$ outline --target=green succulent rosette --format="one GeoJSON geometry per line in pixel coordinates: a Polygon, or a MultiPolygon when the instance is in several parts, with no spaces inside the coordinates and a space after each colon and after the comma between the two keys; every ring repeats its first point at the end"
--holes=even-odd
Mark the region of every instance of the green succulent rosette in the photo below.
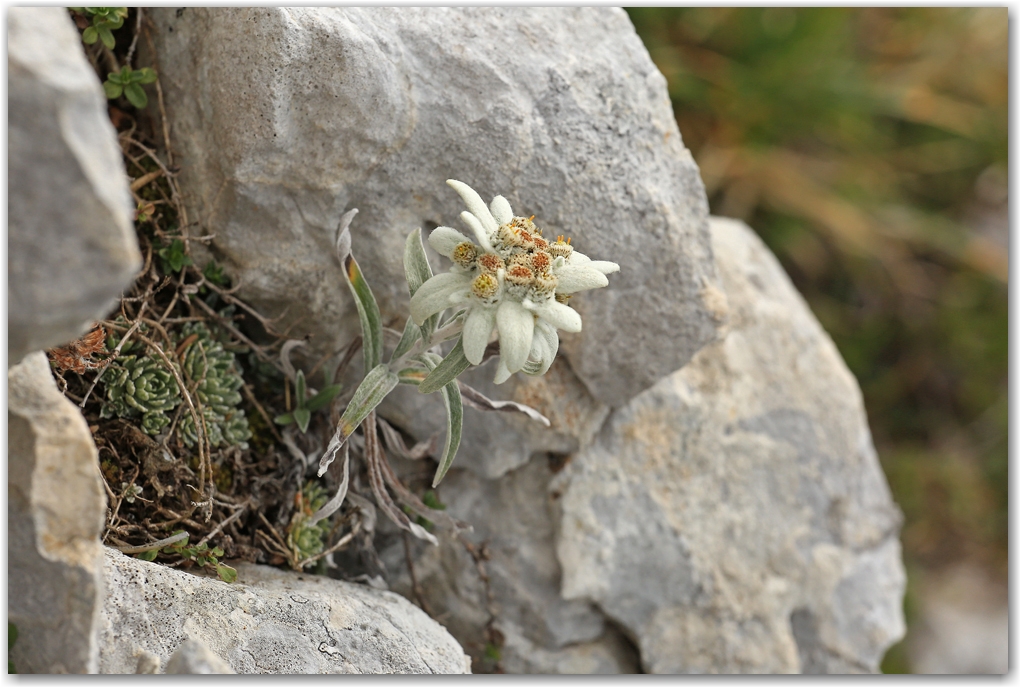
{"type": "MultiPolygon", "coordinates": [[[[243,384],[243,380],[237,370],[234,354],[224,348],[222,343],[214,339],[208,327],[202,323],[189,323],[182,328],[180,338],[182,342],[192,339],[183,352],[182,367],[187,379],[197,383],[195,394],[200,402],[210,445],[214,447],[225,445],[238,445],[245,449],[251,433],[245,412],[237,406],[241,401],[239,390],[243,384]]],[[[198,435],[191,412],[182,415],[178,435],[185,446],[192,447],[197,443],[198,435]]]]}
{"type": "Polygon", "coordinates": [[[172,373],[164,368],[160,362],[152,358],[129,355],[119,358],[110,371],[106,383],[106,402],[101,411],[101,417],[106,418],[115,416],[124,418],[143,416],[142,429],[151,435],[155,435],[169,424],[170,420],[165,413],[174,409],[181,401],[181,393],[172,373]]]}
{"type": "Polygon", "coordinates": [[[288,544],[297,556],[298,560],[305,560],[323,552],[325,539],[328,535],[331,527],[329,520],[325,519],[314,525],[308,525],[309,518],[328,502],[330,495],[318,482],[308,481],[302,489],[302,508],[294,515],[288,530],[288,544]]]}

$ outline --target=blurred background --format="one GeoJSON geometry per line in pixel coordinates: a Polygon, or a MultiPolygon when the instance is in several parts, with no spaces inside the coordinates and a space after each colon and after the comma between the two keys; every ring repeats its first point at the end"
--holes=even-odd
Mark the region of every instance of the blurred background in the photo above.
{"type": "Polygon", "coordinates": [[[1007,8],[641,8],[626,10],[667,82],[680,129],[701,170],[713,214],[744,219],[770,246],[833,339],[862,387],[874,440],[896,501],[906,515],[901,537],[909,582],[905,602],[908,636],[888,652],[882,667],[887,672],[1004,672],[1007,668],[1007,270],[1008,223],[1007,162],[1007,8]]]}

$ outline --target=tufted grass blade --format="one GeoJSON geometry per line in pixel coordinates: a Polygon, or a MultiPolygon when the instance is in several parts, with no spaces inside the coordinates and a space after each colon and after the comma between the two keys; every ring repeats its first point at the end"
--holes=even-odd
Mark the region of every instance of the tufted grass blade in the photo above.
{"type": "Polygon", "coordinates": [[[420,393],[428,394],[439,390],[453,381],[471,365],[464,354],[462,341],[460,338],[450,352],[429,374],[421,383],[418,388],[420,393]]]}
{"type": "MultiPolygon", "coordinates": [[[[422,229],[418,228],[409,233],[405,243],[404,260],[405,277],[410,295],[413,296],[423,283],[432,277],[433,273],[424,250],[421,234],[422,229]]],[[[439,312],[426,320],[421,328],[422,339],[428,342],[436,328],[439,312]]]]}
{"type": "Polygon", "coordinates": [[[355,300],[359,315],[363,338],[364,370],[371,370],[380,364],[382,353],[382,325],[380,312],[374,296],[356,260],[351,252],[350,224],[358,210],[352,209],[341,218],[336,243],[337,255],[344,269],[345,278],[355,300]]]}
{"type": "Polygon", "coordinates": [[[356,390],[351,400],[339,421],[336,431],[320,461],[318,472],[318,476],[322,476],[333,460],[338,450],[365,419],[397,385],[399,380],[397,374],[391,372],[386,364],[379,364],[369,372],[356,390]]]}
{"type": "MultiPolygon", "coordinates": [[[[432,485],[433,488],[437,487],[451,466],[461,441],[463,420],[463,404],[457,380],[453,379],[441,388],[442,394],[447,413],[447,430],[445,444],[432,485]]],[[[438,355],[425,353],[422,357],[423,362],[432,370],[430,377],[448,360],[450,356],[438,363],[438,355]]]]}

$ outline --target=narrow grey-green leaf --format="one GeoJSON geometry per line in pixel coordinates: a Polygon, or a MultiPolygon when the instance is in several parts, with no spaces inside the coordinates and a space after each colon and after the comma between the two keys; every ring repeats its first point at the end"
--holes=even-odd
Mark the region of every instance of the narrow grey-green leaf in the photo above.
{"type": "Polygon", "coordinates": [[[299,370],[296,375],[295,388],[295,401],[298,408],[304,407],[306,399],[306,383],[303,371],[299,370]]]}
{"type": "Polygon", "coordinates": [[[398,384],[398,376],[383,363],[373,368],[365,377],[355,392],[349,404],[339,421],[336,431],[320,461],[318,475],[322,475],[335,457],[337,451],[364,420],[398,384]]]}
{"type": "MultiPolygon", "coordinates": [[[[461,442],[463,418],[463,407],[460,390],[455,379],[442,387],[442,394],[447,413],[447,430],[445,444],[434,479],[432,486],[434,489],[439,484],[451,466],[461,442]]],[[[436,365],[433,356],[425,355],[422,359],[429,368],[433,368],[430,377],[442,364],[436,365]]]]}
{"type": "Polygon", "coordinates": [[[382,355],[382,325],[380,312],[376,300],[353,255],[348,255],[344,264],[345,277],[356,302],[363,337],[364,368],[369,371],[379,365],[382,355]]]}
{"type": "Polygon", "coordinates": [[[402,336],[395,349],[390,359],[391,362],[397,360],[409,351],[419,339],[421,335],[421,329],[415,325],[413,318],[408,316],[402,336]]]}
{"type": "Polygon", "coordinates": [[[450,352],[429,374],[419,386],[418,391],[425,394],[432,393],[446,386],[469,367],[470,363],[464,354],[462,341],[460,338],[450,352]]]}
{"type": "MultiPolygon", "coordinates": [[[[427,258],[421,236],[421,229],[417,228],[408,234],[405,244],[404,259],[405,278],[408,285],[409,293],[412,297],[423,283],[432,277],[433,273],[427,258]]],[[[438,313],[429,317],[421,327],[422,336],[425,341],[429,341],[438,321],[438,313]]]]}
{"type": "Polygon", "coordinates": [[[353,295],[358,311],[363,337],[364,370],[371,370],[379,364],[382,354],[382,325],[379,309],[371,290],[351,252],[350,224],[359,210],[355,208],[342,215],[338,228],[336,243],[337,256],[343,268],[346,282],[353,295]]]}

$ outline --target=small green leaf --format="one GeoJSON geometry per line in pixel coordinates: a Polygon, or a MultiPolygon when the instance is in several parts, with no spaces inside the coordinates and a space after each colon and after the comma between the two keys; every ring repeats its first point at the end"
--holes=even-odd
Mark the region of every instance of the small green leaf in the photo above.
{"type": "Polygon", "coordinates": [[[100,39],[106,47],[112,50],[115,46],[115,39],[109,28],[105,25],[104,25],[97,28],[98,34],[100,39]]]}
{"type": "Polygon", "coordinates": [[[149,84],[154,83],[157,79],[157,73],[151,68],[146,67],[135,72],[135,77],[139,84],[149,84]]]}
{"type": "Polygon", "coordinates": [[[158,549],[153,549],[151,550],[142,552],[136,555],[138,559],[151,562],[151,561],[155,560],[159,552],[158,549]]]}
{"type": "Polygon", "coordinates": [[[328,405],[333,399],[342,389],[342,385],[338,384],[334,384],[324,388],[304,405],[308,410],[314,412],[328,405]]]}
{"type": "Polygon", "coordinates": [[[357,389],[340,419],[335,433],[320,461],[318,476],[322,476],[335,456],[337,451],[364,420],[398,384],[398,377],[383,363],[373,368],[365,377],[357,389]]]}
{"type": "Polygon", "coordinates": [[[447,356],[436,366],[419,386],[418,391],[424,394],[432,393],[444,387],[471,366],[464,354],[462,339],[458,339],[457,343],[447,356]]]}
{"type": "Polygon", "coordinates": [[[306,383],[303,371],[299,370],[296,375],[295,388],[295,397],[298,408],[301,408],[305,406],[306,396],[306,383]]]}
{"type": "Polygon", "coordinates": [[[391,356],[390,362],[397,360],[409,351],[419,339],[421,335],[421,330],[414,322],[412,318],[408,316],[402,336],[391,356]]]}
{"type": "Polygon", "coordinates": [[[298,408],[293,413],[294,418],[301,432],[303,433],[307,432],[311,416],[310,411],[306,408],[298,408]]]}
{"type": "Polygon", "coordinates": [[[8,624],[8,649],[10,650],[14,645],[17,640],[18,636],[18,632],[17,628],[15,624],[9,621],[8,624]]]}
{"type": "Polygon", "coordinates": [[[130,103],[138,109],[143,109],[147,104],[147,96],[143,88],[139,84],[131,82],[124,87],[124,93],[130,103]]]}
{"type": "Polygon", "coordinates": [[[219,286],[226,286],[228,282],[228,279],[225,274],[222,267],[217,264],[214,260],[210,260],[203,269],[203,275],[207,281],[208,281],[219,286]]]}
{"type": "Polygon", "coordinates": [[[95,43],[98,40],[99,36],[98,30],[93,26],[89,26],[84,30],[82,34],[82,38],[83,42],[90,45],[95,43]]]}
{"type": "Polygon", "coordinates": [[[123,88],[121,85],[110,80],[106,80],[103,84],[105,94],[108,99],[114,99],[119,97],[123,93],[123,88]]]}
{"type": "Polygon", "coordinates": [[[274,423],[283,426],[288,425],[296,421],[292,413],[288,413],[274,417],[274,423]]]}
{"type": "Polygon", "coordinates": [[[216,563],[216,570],[218,575],[221,580],[228,583],[234,583],[237,579],[237,571],[233,568],[227,565],[220,563],[216,563]]]}
{"type": "MultiPolygon", "coordinates": [[[[463,420],[463,407],[461,394],[457,383],[455,379],[442,387],[442,394],[447,413],[447,429],[444,449],[432,484],[433,488],[437,487],[451,466],[461,441],[463,420]]],[[[450,357],[449,356],[437,365],[436,360],[437,356],[433,354],[422,355],[422,360],[432,371],[427,379],[419,387],[423,386],[450,357]]]]}
{"type": "MultiPolygon", "coordinates": [[[[409,233],[405,242],[404,260],[405,278],[408,286],[409,294],[413,297],[422,284],[433,276],[421,238],[421,229],[418,228],[409,233]]],[[[426,319],[421,328],[422,336],[424,341],[429,341],[436,327],[439,315],[438,313],[426,319]]]]}

